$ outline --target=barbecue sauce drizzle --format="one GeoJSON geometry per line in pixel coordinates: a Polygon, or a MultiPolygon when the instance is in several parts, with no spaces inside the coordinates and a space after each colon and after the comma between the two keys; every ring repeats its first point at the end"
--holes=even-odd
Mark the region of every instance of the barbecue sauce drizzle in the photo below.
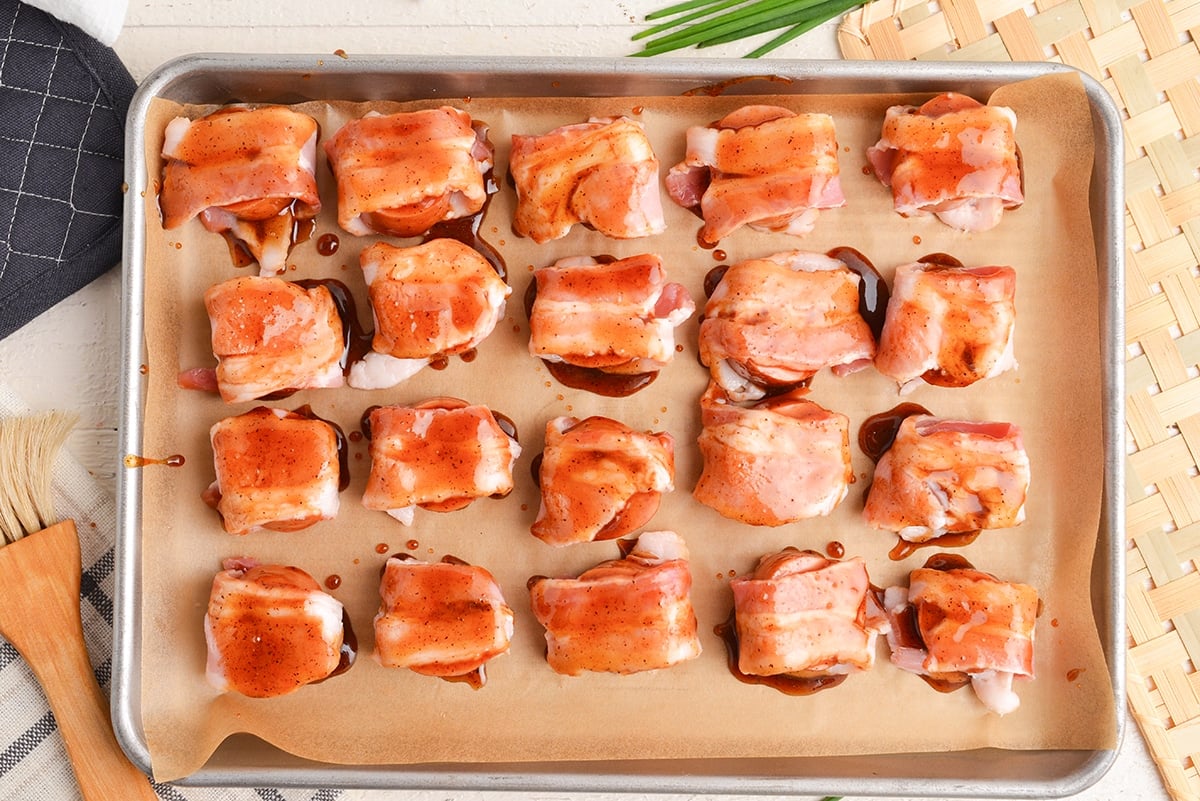
{"type": "Polygon", "coordinates": [[[862,253],[851,247],[840,246],[827,251],[826,255],[841,262],[860,276],[859,289],[859,312],[870,328],[876,341],[880,339],[888,303],[890,299],[890,292],[880,273],[862,253]]]}

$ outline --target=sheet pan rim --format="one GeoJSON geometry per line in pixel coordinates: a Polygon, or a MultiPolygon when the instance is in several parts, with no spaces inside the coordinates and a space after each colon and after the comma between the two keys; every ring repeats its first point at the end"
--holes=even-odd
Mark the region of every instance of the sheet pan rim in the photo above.
{"type": "MultiPolygon", "coordinates": [[[[997,86],[1041,75],[1076,71],[1067,66],[1047,63],[879,62],[781,60],[757,62],[722,59],[582,59],[453,57],[285,55],[205,53],[182,56],[160,66],[140,85],[127,118],[121,405],[118,459],[139,452],[142,432],[141,399],[145,388],[139,368],[145,358],[140,301],[144,284],[145,216],[139,193],[151,183],[144,164],[144,119],[152,99],[169,95],[183,84],[266,74],[282,77],[318,74],[322,81],[379,73],[414,77],[478,72],[506,77],[558,74],[564,79],[596,83],[600,78],[702,85],[767,74],[784,77],[795,84],[873,81],[870,92],[921,91],[951,80],[997,86]]],[[[754,760],[738,760],[748,770],[711,775],[622,772],[622,763],[614,763],[612,772],[568,771],[562,764],[536,773],[524,765],[508,766],[344,766],[313,763],[286,767],[209,765],[176,783],[195,786],[326,786],[373,789],[493,789],[598,792],[817,793],[1025,798],[1074,795],[1098,781],[1115,760],[1116,750],[1036,753],[1063,762],[1062,772],[1039,779],[1016,775],[987,778],[857,777],[841,775],[754,776],[754,760]]],[[[1120,579],[1124,571],[1124,488],[1120,478],[1120,438],[1124,417],[1122,333],[1124,328],[1121,129],[1116,105],[1097,81],[1080,72],[1092,109],[1098,144],[1093,176],[1103,185],[1092,201],[1101,289],[1105,469],[1100,530],[1093,581],[1104,593],[1107,610],[1096,609],[1113,684],[1118,744],[1126,727],[1124,608],[1120,579]]],[[[152,766],[140,719],[141,558],[140,549],[140,472],[129,468],[118,472],[112,716],[118,739],[136,765],[149,774],[152,766]]],[[[959,754],[1005,760],[1018,753],[984,749],[959,754]]]]}

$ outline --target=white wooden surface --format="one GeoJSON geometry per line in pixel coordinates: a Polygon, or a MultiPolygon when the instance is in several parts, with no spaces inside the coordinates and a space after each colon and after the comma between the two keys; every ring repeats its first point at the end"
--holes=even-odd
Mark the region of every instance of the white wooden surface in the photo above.
{"type": "MultiPolygon", "coordinates": [[[[282,52],[367,54],[577,56],[623,56],[635,49],[629,37],[644,26],[643,15],[668,3],[657,0],[286,0],[130,0],[126,24],[115,48],[138,81],[167,59],[190,52],[282,52]]],[[[81,415],[80,425],[67,447],[106,487],[113,488],[120,455],[116,448],[121,288],[119,270],[114,270],[0,343],[0,377],[34,408],[71,408],[81,415]]],[[[1138,731],[1130,723],[1115,767],[1095,786],[1076,797],[1082,801],[1164,801],[1167,797],[1138,731]]],[[[832,24],[826,24],[777,51],[781,58],[839,58],[832,24]]],[[[449,797],[445,792],[355,791],[347,794],[347,801],[433,801],[449,797]]],[[[686,55],[736,57],[767,37],[686,55]]],[[[504,801],[531,798],[527,793],[459,794],[456,799],[504,801]]],[[[564,794],[543,794],[537,798],[562,800],[564,794]]],[[[682,797],[662,796],[663,801],[681,801],[682,797]]],[[[585,796],[596,801],[607,801],[608,796],[585,796]]]]}

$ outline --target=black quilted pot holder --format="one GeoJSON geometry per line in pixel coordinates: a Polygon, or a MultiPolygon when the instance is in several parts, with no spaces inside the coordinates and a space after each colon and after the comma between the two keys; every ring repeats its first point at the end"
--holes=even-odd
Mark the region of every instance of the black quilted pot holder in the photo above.
{"type": "Polygon", "coordinates": [[[116,265],[120,261],[123,165],[124,120],[136,84],[114,52],[78,29],[17,0],[0,0],[0,339],[116,265]]]}

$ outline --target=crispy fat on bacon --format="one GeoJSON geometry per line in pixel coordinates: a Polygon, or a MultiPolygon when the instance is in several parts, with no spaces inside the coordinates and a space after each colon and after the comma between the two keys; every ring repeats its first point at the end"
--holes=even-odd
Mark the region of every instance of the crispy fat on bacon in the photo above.
{"type": "Polygon", "coordinates": [[[986,231],[999,224],[1005,210],[1019,207],[1024,202],[1020,162],[1015,139],[1016,116],[1010,108],[985,105],[967,96],[951,92],[937,96],[921,106],[896,105],[887,110],[880,140],[866,152],[878,180],[891,188],[895,210],[904,217],[934,214],[945,224],[963,231],[986,231]]]}
{"type": "Polygon", "coordinates": [[[419,674],[443,677],[460,677],[479,672],[489,660],[508,651],[513,631],[513,615],[492,575],[484,568],[449,559],[431,563],[394,555],[385,564],[380,585],[381,606],[374,619],[376,659],[385,667],[408,668],[419,674]]]}
{"type": "Polygon", "coordinates": [[[326,678],[353,663],[352,637],[345,636],[343,604],[322,590],[309,574],[297,567],[256,563],[253,559],[227,559],[213,580],[204,625],[207,648],[206,678],[214,688],[257,698],[281,696],[326,678]]]}
{"type": "Polygon", "coordinates": [[[873,594],[864,561],[859,556],[836,562],[814,552],[788,548],[761,558],[753,574],[730,581],[734,597],[739,669],[743,674],[761,676],[790,675],[803,678],[849,674],[870,669],[874,663],[876,635],[888,631],[888,623],[873,594]]]}
{"type": "Polygon", "coordinates": [[[969,680],[976,695],[992,711],[1002,716],[1018,709],[1021,700],[1012,689],[1014,677],[1034,677],[1034,641],[1039,602],[1037,589],[1025,584],[1003,581],[990,574],[971,568],[965,561],[959,566],[929,567],[946,557],[935,557],[924,567],[911,572],[909,587],[888,587],[883,601],[892,624],[888,638],[893,665],[952,686],[969,680]]]}
{"type": "Polygon", "coordinates": [[[849,420],[845,415],[827,410],[795,393],[772,397],[745,408],[731,402],[721,389],[712,383],[701,399],[702,430],[698,442],[703,461],[703,469],[692,496],[725,517],[753,525],[777,526],[803,519],[827,515],[845,498],[852,474],[849,445],[849,420]]]}
{"type": "Polygon", "coordinates": [[[691,296],[681,284],[669,282],[659,256],[644,254],[609,262],[600,262],[587,257],[564,259],[551,266],[535,270],[536,292],[530,315],[530,353],[540,358],[618,374],[632,374],[658,371],[675,356],[675,329],[686,321],[696,309],[691,296]]]}
{"type": "Polygon", "coordinates": [[[626,117],[592,119],[586,122],[563,126],[542,135],[513,135],[509,167],[517,195],[513,231],[540,244],[566,236],[574,225],[582,223],[607,236],[619,239],[640,238],[665,231],[659,186],[659,164],[641,124],[626,117]]]}
{"type": "Polygon", "coordinates": [[[685,160],[671,169],[666,180],[668,194],[679,206],[698,209],[704,221],[699,238],[714,244],[744,225],[763,230],[803,236],[813,230],[819,211],[845,205],[839,177],[838,146],[833,118],[823,113],[796,114],[784,108],[772,106],[749,106],[737,110],[710,126],[688,128],[685,160]]]}
{"type": "Polygon", "coordinates": [[[226,107],[200,119],[174,118],[166,127],[162,154],[166,161],[159,200],[165,229],[176,229],[198,215],[207,231],[226,233],[242,243],[259,264],[261,274],[267,276],[282,272],[291,247],[295,221],[313,219],[321,208],[315,173],[317,123],[310,117],[279,106],[257,108],[226,107]]]}
{"type": "Polygon", "coordinates": [[[859,275],[839,260],[815,252],[793,251],[736,263],[726,271],[707,302],[700,327],[699,348],[701,362],[710,369],[713,378],[734,400],[751,400],[763,397],[769,389],[801,384],[825,367],[832,367],[836,373],[843,374],[867,367],[875,355],[875,340],[870,328],[859,312],[859,275]]]}
{"type": "Polygon", "coordinates": [[[488,193],[484,176],[493,167],[493,149],[484,126],[473,121],[466,112],[448,107],[384,115],[372,113],[346,124],[323,146],[338,184],[338,225],[357,237],[377,233],[404,237],[421,235],[438,222],[470,216],[482,209],[488,193]]]}
{"type": "Polygon", "coordinates": [[[671,531],[643,532],[627,556],[596,565],[575,578],[532,578],[529,583],[533,614],[546,630],[547,662],[558,674],[575,675],[588,671],[624,674],[667,668],[700,655],[701,649],[690,593],[692,581],[686,545],[679,535],[671,531]]]}
{"type": "Polygon", "coordinates": [[[454,511],[479,498],[505,495],[513,489],[513,466],[521,451],[520,446],[502,427],[490,409],[481,405],[470,405],[458,399],[438,398],[413,406],[384,406],[373,409],[367,417],[370,436],[371,467],[362,502],[366,508],[386,512],[408,526],[412,523],[415,508],[419,506],[430,511],[454,511]]]}
{"type": "Polygon", "coordinates": [[[348,383],[356,388],[371,389],[389,388],[413,375],[435,358],[461,353],[477,346],[490,334],[503,315],[511,288],[480,253],[455,239],[438,238],[413,247],[397,247],[385,242],[373,243],[360,253],[360,264],[368,286],[374,325],[372,351],[351,367],[348,383]]]}
{"type": "Polygon", "coordinates": [[[343,359],[345,344],[342,320],[329,288],[319,285],[306,287],[274,277],[245,276],[222,282],[209,288],[203,297],[210,321],[212,350],[218,361],[216,372],[217,387],[223,400],[230,403],[259,399],[277,392],[314,388],[335,388],[343,385],[343,359]]]}
{"type": "Polygon", "coordinates": [[[674,439],[669,433],[638,432],[611,418],[595,416],[582,420],[572,417],[558,417],[547,422],[545,446],[539,471],[542,505],[530,532],[547,544],[560,545],[621,537],[644,525],[656,513],[662,493],[673,490],[674,468],[674,439]]]}
{"type": "Polygon", "coordinates": [[[919,262],[898,266],[875,360],[877,370],[898,382],[903,393],[915,387],[920,381],[939,386],[962,387],[1016,368],[1014,348],[1016,273],[1010,266],[991,266],[973,268],[919,262]]]}
{"type": "Polygon", "coordinates": [[[213,425],[210,431],[216,478],[205,494],[205,499],[219,512],[226,532],[240,535],[263,529],[295,531],[337,516],[341,475],[338,432],[331,423],[305,414],[261,406],[242,414],[226,418],[213,425]]]}
{"type": "Polygon", "coordinates": [[[900,538],[912,542],[924,542],[943,534],[1012,527],[1024,522],[1024,506],[1030,482],[1030,469],[1019,426],[1005,422],[953,420],[926,415],[912,415],[902,422],[892,445],[878,461],[864,508],[864,520],[874,528],[897,532],[900,538]]]}

